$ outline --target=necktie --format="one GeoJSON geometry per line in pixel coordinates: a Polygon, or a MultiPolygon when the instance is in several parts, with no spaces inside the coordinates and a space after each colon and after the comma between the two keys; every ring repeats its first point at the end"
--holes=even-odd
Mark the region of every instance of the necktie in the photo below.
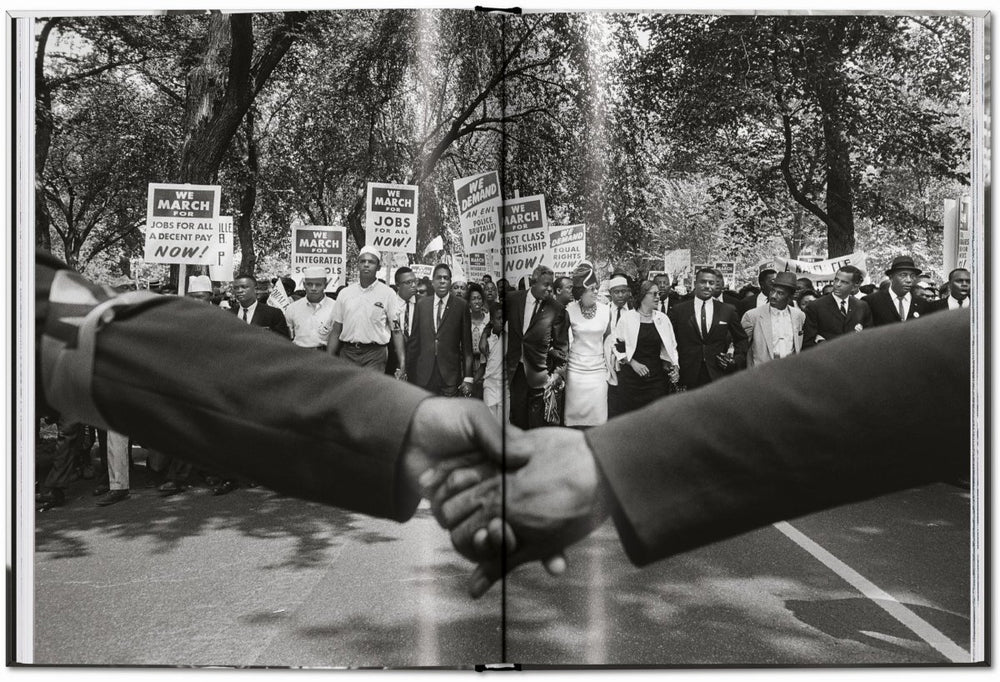
{"type": "Polygon", "coordinates": [[[842,300],[840,303],[840,311],[841,315],[845,318],[847,317],[847,302],[842,300]]]}
{"type": "Polygon", "coordinates": [[[541,300],[536,298],[533,312],[531,318],[529,322],[529,326],[533,323],[537,315],[540,308],[541,300]]]}
{"type": "Polygon", "coordinates": [[[660,312],[665,313],[667,312],[666,307],[666,303],[665,301],[661,301],[661,305],[660,312]]]}
{"type": "Polygon", "coordinates": [[[700,319],[702,339],[707,338],[708,334],[706,311],[707,302],[703,302],[701,305],[701,310],[700,319]]]}
{"type": "Polygon", "coordinates": [[[901,320],[905,320],[904,303],[904,296],[898,296],[898,310],[899,316],[901,320]]]}
{"type": "Polygon", "coordinates": [[[437,312],[435,326],[435,333],[440,326],[444,308],[444,299],[439,298],[438,301],[437,312]]]}
{"type": "Polygon", "coordinates": [[[620,320],[621,313],[622,307],[618,307],[616,313],[616,322],[615,320],[616,326],[620,320]]]}
{"type": "Polygon", "coordinates": [[[408,299],[406,302],[406,309],[404,317],[404,330],[406,334],[409,334],[410,328],[409,324],[410,316],[410,302],[408,299]]]}
{"type": "Polygon", "coordinates": [[[248,321],[247,313],[249,309],[244,307],[242,310],[243,315],[242,316],[243,321],[248,321]]]}

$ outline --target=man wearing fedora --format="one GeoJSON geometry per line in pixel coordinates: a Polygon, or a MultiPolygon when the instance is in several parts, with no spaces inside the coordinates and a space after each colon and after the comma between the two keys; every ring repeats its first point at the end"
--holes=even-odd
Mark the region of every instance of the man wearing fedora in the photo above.
{"type": "Polygon", "coordinates": [[[766,302],[746,312],[741,319],[741,323],[749,338],[749,347],[747,355],[747,364],[748,368],[773,360],[801,352],[805,314],[800,310],[790,305],[797,286],[795,275],[789,271],[776,274],[768,283],[768,297],[766,302]]]}
{"type": "Polygon", "coordinates": [[[803,348],[811,348],[822,342],[844,334],[855,333],[872,326],[872,314],[868,304],[854,296],[864,277],[860,269],[852,265],[846,265],[835,273],[831,292],[816,299],[805,310],[806,317],[803,332],[803,348]]]}
{"type": "Polygon", "coordinates": [[[891,279],[888,291],[878,291],[871,294],[864,299],[871,309],[873,324],[877,326],[915,319],[927,313],[927,302],[911,293],[911,289],[915,284],[918,276],[922,271],[915,266],[911,256],[897,256],[893,260],[889,269],[884,272],[891,279]]]}
{"type": "Polygon", "coordinates": [[[333,327],[333,316],[334,300],[325,295],[325,290],[329,282],[328,274],[325,268],[320,266],[305,268],[302,286],[306,293],[305,297],[292,302],[284,313],[292,336],[292,341],[297,346],[324,351],[327,349],[328,338],[333,327]]]}

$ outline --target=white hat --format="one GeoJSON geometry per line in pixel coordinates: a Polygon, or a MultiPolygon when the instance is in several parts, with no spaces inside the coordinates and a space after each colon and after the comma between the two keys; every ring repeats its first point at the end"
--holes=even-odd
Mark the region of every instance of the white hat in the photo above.
{"type": "Polygon", "coordinates": [[[205,275],[194,275],[189,278],[187,293],[213,293],[212,285],[210,277],[205,275]]]}
{"type": "Polygon", "coordinates": [[[313,266],[305,269],[303,275],[303,279],[309,278],[316,279],[328,279],[328,274],[325,268],[321,266],[313,266]]]}
{"type": "Polygon", "coordinates": [[[381,256],[380,252],[373,247],[368,245],[364,245],[359,251],[358,257],[360,261],[361,255],[368,254],[374,256],[381,264],[381,256]]]}
{"type": "Polygon", "coordinates": [[[617,287],[627,287],[629,282],[623,277],[618,276],[611,279],[608,284],[608,291],[617,287]]]}

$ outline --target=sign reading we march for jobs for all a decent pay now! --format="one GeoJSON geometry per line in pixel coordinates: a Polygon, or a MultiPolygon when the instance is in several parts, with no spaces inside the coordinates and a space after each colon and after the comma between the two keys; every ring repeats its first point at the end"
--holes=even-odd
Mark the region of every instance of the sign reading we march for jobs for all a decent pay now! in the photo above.
{"type": "Polygon", "coordinates": [[[211,265],[217,263],[219,234],[218,225],[221,186],[150,183],[148,190],[147,214],[143,261],[150,263],[211,265]]]}
{"type": "Polygon", "coordinates": [[[549,242],[544,195],[536,195],[504,201],[503,236],[504,276],[511,283],[517,282],[521,277],[530,275],[539,264],[546,262],[549,242]]]}
{"type": "Polygon", "coordinates": [[[291,259],[292,277],[296,279],[303,276],[308,267],[323,267],[331,281],[338,286],[344,282],[346,257],[345,228],[341,226],[296,226],[292,228],[291,259]]]}
{"type": "Polygon", "coordinates": [[[366,216],[366,245],[371,246],[381,252],[416,253],[418,196],[418,186],[376,183],[368,182],[367,187],[366,216]]]}

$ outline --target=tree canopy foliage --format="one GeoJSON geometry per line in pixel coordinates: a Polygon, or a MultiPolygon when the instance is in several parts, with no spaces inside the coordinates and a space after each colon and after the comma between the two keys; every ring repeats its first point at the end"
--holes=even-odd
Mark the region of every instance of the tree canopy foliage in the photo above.
{"type": "Polygon", "coordinates": [[[36,36],[36,227],[38,244],[52,247],[76,267],[125,273],[129,257],[141,256],[147,182],[221,183],[224,213],[235,215],[243,272],[256,271],[261,253],[287,257],[290,224],[346,224],[356,244],[362,244],[366,182],[402,182],[420,185],[418,249],[442,233],[453,250],[461,249],[452,180],[486,170],[500,170],[506,196],[544,194],[551,224],[587,223],[589,255],[597,261],[639,270],[671,248],[691,248],[695,259],[738,259],[745,272],[759,258],[811,251],[836,256],[861,248],[878,254],[900,244],[931,264],[940,259],[941,199],[956,196],[969,181],[969,19],[952,16],[772,16],[578,13],[501,16],[458,10],[365,10],[38,19],[36,36]]]}

